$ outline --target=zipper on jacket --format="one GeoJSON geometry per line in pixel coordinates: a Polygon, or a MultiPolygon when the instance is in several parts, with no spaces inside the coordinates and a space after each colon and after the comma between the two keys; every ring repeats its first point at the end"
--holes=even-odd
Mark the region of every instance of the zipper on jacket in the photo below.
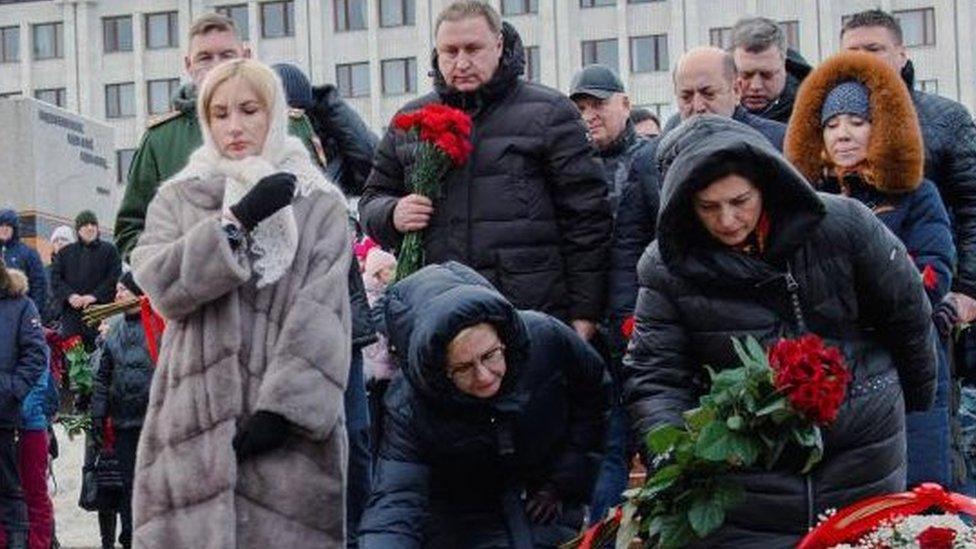
{"type": "Polygon", "coordinates": [[[799,296],[799,285],[792,273],[791,265],[787,262],[787,269],[784,276],[786,284],[786,288],[789,293],[794,315],[796,321],[798,332],[802,334],[807,332],[799,296]]]}

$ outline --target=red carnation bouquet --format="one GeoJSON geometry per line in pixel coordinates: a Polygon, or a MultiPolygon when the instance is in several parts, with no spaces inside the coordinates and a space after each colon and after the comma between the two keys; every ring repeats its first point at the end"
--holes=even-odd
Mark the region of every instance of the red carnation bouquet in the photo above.
{"type": "MultiPolygon", "coordinates": [[[[414,163],[408,182],[412,192],[434,200],[439,196],[443,179],[449,171],[464,164],[472,151],[470,140],[472,123],[470,117],[462,111],[442,104],[429,104],[421,109],[396,115],[392,121],[394,128],[412,135],[418,142],[414,163]]],[[[398,258],[396,280],[402,279],[421,268],[424,264],[423,237],[422,231],[415,231],[405,234],[398,258]]]]}
{"type": "Polygon", "coordinates": [[[741,366],[717,371],[706,366],[711,378],[711,390],[700,398],[700,406],[683,413],[683,426],[662,425],[650,432],[646,441],[651,470],[643,486],[626,492],[623,507],[611,510],[609,517],[563,547],[597,548],[616,540],[616,547],[626,548],[639,533],[650,542],[649,547],[682,547],[715,531],[724,523],[726,511],[740,503],[742,488],[729,478],[729,473],[740,468],[789,466],[779,461],[788,445],[793,449],[788,455],[802,458],[795,466],[802,475],[809,472],[823,457],[823,439],[821,429],[834,421],[845,398],[851,375],[839,350],[825,345],[820,337],[810,334],[796,339],[780,339],[766,352],[754,338],[732,341],[741,366]]]}

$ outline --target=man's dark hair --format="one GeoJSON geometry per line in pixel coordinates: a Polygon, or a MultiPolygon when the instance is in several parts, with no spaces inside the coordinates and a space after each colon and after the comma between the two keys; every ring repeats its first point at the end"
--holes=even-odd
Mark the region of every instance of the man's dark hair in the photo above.
{"type": "Polygon", "coordinates": [[[637,124],[648,120],[652,121],[660,128],[661,126],[660,121],[656,115],[648,109],[644,108],[634,108],[630,114],[630,119],[632,123],[637,124]]]}
{"type": "Polygon", "coordinates": [[[742,48],[749,53],[757,54],[765,51],[769,48],[775,46],[784,59],[787,53],[787,43],[785,34],[776,22],[764,17],[751,17],[738,20],[732,29],[731,44],[728,51],[732,52],[738,48],[742,48]]]}
{"type": "Polygon", "coordinates": [[[842,38],[847,31],[858,28],[871,27],[882,27],[888,30],[893,36],[897,45],[902,45],[903,41],[903,34],[901,26],[894,16],[880,9],[873,9],[864,11],[851,15],[843,25],[840,35],[842,38]]]}

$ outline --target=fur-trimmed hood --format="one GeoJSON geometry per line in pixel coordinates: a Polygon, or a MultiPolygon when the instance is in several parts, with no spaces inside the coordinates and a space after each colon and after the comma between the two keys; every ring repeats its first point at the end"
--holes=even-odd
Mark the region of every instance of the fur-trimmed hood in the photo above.
{"type": "Polygon", "coordinates": [[[7,268],[7,272],[9,283],[0,286],[0,297],[11,298],[26,296],[29,289],[28,277],[21,270],[7,268]]]}
{"type": "Polygon", "coordinates": [[[873,55],[860,52],[842,52],[829,58],[814,70],[801,85],[787,131],[784,153],[793,165],[813,184],[817,185],[824,175],[826,164],[821,124],[821,110],[826,97],[835,86],[845,81],[855,80],[866,86],[870,93],[870,106],[872,129],[867,158],[862,173],[866,181],[880,191],[888,193],[902,193],[916,190],[923,180],[924,148],[919,123],[910,94],[899,75],[873,55]]]}

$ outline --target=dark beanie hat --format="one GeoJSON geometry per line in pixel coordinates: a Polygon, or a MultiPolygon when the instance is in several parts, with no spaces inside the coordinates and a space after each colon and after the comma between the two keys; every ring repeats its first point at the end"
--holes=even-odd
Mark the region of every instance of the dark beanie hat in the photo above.
{"type": "Polygon", "coordinates": [[[85,225],[91,224],[98,225],[98,221],[96,216],[93,211],[88,210],[84,210],[78,214],[75,219],[75,228],[78,229],[85,225]]]}
{"type": "Polygon", "coordinates": [[[313,96],[311,83],[303,71],[294,65],[286,63],[279,63],[271,66],[277,73],[281,80],[284,88],[287,103],[291,107],[296,108],[307,109],[313,105],[313,96]]]}
{"type": "Polygon", "coordinates": [[[127,288],[132,293],[137,296],[142,296],[144,293],[141,288],[137,285],[135,281],[131,270],[126,272],[119,278],[119,282],[127,288]]]}
{"type": "Polygon", "coordinates": [[[821,111],[821,126],[835,116],[841,114],[849,114],[857,116],[866,120],[870,120],[870,111],[869,92],[866,86],[854,80],[850,80],[835,86],[829,93],[825,99],[821,111]]]}

